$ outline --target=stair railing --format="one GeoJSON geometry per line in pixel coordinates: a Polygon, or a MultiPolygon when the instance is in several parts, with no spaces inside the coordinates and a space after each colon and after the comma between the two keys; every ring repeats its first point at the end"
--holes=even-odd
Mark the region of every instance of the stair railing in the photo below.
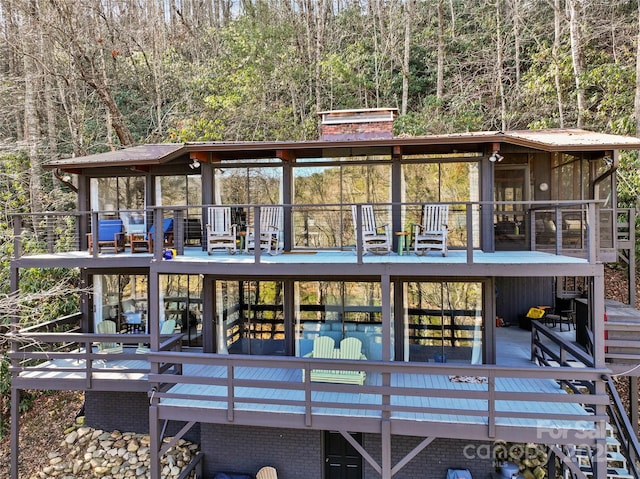
{"type": "Polygon", "coordinates": [[[607,391],[611,398],[611,402],[607,407],[607,411],[612,425],[623,450],[623,454],[627,459],[627,464],[629,471],[635,479],[640,479],[640,471],[638,467],[640,459],[640,443],[635,432],[637,428],[633,427],[625,410],[612,378],[609,376],[601,376],[605,383],[607,391]]]}

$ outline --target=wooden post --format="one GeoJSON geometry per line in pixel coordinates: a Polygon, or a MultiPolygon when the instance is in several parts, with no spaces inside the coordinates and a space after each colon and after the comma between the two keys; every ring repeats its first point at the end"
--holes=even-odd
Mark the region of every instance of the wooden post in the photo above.
{"type": "Polygon", "coordinates": [[[154,399],[152,392],[151,403],[149,409],[149,421],[150,443],[150,479],[161,479],[161,475],[160,450],[162,442],[162,438],[160,436],[161,430],[159,421],[157,399],[154,399]]]}
{"type": "Polygon", "coordinates": [[[10,458],[11,479],[19,479],[18,469],[19,461],[19,406],[21,394],[19,389],[12,387],[11,394],[11,427],[10,438],[11,460],[10,458]]]}

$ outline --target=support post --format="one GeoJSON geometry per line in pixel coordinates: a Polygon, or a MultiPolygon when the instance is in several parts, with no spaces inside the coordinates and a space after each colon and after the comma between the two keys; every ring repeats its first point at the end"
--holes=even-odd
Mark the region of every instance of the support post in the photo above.
{"type": "MultiPolygon", "coordinates": [[[[594,275],[590,291],[591,315],[592,327],[594,338],[594,349],[593,353],[594,367],[599,368],[605,368],[604,333],[604,292],[605,288],[604,279],[604,270],[601,264],[600,269],[598,273],[594,275]]],[[[606,438],[606,430],[604,420],[598,429],[599,433],[602,437],[596,438],[596,456],[593,462],[593,477],[598,478],[607,478],[606,438]]],[[[594,382],[596,396],[606,394],[606,389],[604,381],[600,380],[594,382]]],[[[596,405],[596,414],[602,416],[606,416],[606,410],[605,405],[596,405]]]]}
{"type": "Polygon", "coordinates": [[[382,459],[381,463],[382,475],[381,473],[382,479],[392,479],[391,448],[391,427],[389,419],[384,419],[381,424],[382,440],[382,453],[381,455],[382,459]]]}
{"type": "MultiPolygon", "coordinates": [[[[11,412],[10,449],[11,453],[10,468],[10,475],[11,479],[19,479],[18,471],[19,453],[19,406],[21,395],[20,390],[12,385],[11,390],[11,412]]],[[[20,273],[19,268],[11,266],[10,289],[12,293],[16,293],[19,289],[19,279],[20,273]]],[[[20,319],[19,313],[16,309],[12,314],[11,320],[12,324],[12,329],[17,329],[20,319]]],[[[17,351],[19,344],[12,339],[10,349],[13,352],[17,351]]]]}
{"type": "Polygon", "coordinates": [[[11,479],[19,479],[18,469],[19,461],[19,406],[21,394],[19,389],[12,387],[11,394],[11,426],[10,439],[11,447],[10,445],[11,452],[10,467],[11,471],[10,475],[11,479]]]}
{"type": "Polygon", "coordinates": [[[151,399],[151,403],[149,409],[149,421],[150,443],[150,479],[161,479],[160,449],[162,443],[162,439],[160,436],[160,426],[157,401],[152,394],[151,399]]]}
{"type": "Polygon", "coordinates": [[[630,421],[635,431],[633,431],[636,435],[639,433],[638,426],[639,417],[638,396],[638,376],[629,376],[629,415],[630,421]]]}
{"type": "Polygon", "coordinates": [[[357,258],[357,264],[363,264],[363,235],[362,226],[363,222],[362,205],[358,204],[356,208],[356,244],[355,243],[357,258]]]}
{"type": "Polygon", "coordinates": [[[383,332],[382,337],[382,361],[391,361],[391,333],[392,329],[391,318],[392,311],[391,310],[391,282],[389,274],[381,275],[381,307],[383,332]]]}

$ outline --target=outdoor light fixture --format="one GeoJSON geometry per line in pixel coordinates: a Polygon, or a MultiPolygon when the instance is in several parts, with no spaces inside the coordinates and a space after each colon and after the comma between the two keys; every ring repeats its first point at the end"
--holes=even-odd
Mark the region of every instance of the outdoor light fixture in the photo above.
{"type": "Polygon", "coordinates": [[[193,158],[192,161],[192,163],[188,166],[192,169],[196,169],[200,167],[200,163],[197,159],[193,158]]]}
{"type": "Polygon", "coordinates": [[[504,157],[497,152],[499,151],[494,151],[489,157],[489,161],[493,163],[494,162],[500,162],[502,161],[504,157]]]}
{"type": "Polygon", "coordinates": [[[614,161],[612,157],[607,155],[603,158],[607,166],[610,167],[613,165],[614,161]]]}

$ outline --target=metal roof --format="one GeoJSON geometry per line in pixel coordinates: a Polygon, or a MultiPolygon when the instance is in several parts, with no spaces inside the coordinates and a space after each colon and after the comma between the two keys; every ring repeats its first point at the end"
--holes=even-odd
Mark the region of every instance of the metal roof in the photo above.
{"type": "Polygon", "coordinates": [[[53,161],[45,166],[52,168],[63,168],[102,167],[128,165],[139,165],[139,166],[160,164],[176,157],[184,153],[184,144],[153,144],[141,145],[118,150],[101,153],[79,157],[75,157],[53,161]]]}
{"type": "Polygon", "coordinates": [[[512,141],[508,142],[539,148],[550,151],[576,150],[587,151],[606,149],[640,149],[640,138],[595,132],[579,129],[548,129],[546,130],[518,130],[505,132],[504,135],[512,141]]]}
{"type": "Polygon", "coordinates": [[[327,149],[392,147],[398,146],[409,151],[422,147],[433,146],[443,147],[448,146],[475,148],[488,144],[497,143],[516,145],[549,152],[640,149],[640,138],[601,133],[577,129],[549,129],[543,130],[488,131],[424,136],[403,136],[383,139],[328,141],[319,140],[309,141],[253,142],[197,142],[174,144],[149,144],[98,154],[52,161],[46,167],[67,170],[116,166],[138,166],[143,167],[162,164],[183,155],[193,152],[209,152],[214,155],[229,159],[274,156],[276,151],[290,150],[295,152],[300,157],[320,155],[327,149]]]}

